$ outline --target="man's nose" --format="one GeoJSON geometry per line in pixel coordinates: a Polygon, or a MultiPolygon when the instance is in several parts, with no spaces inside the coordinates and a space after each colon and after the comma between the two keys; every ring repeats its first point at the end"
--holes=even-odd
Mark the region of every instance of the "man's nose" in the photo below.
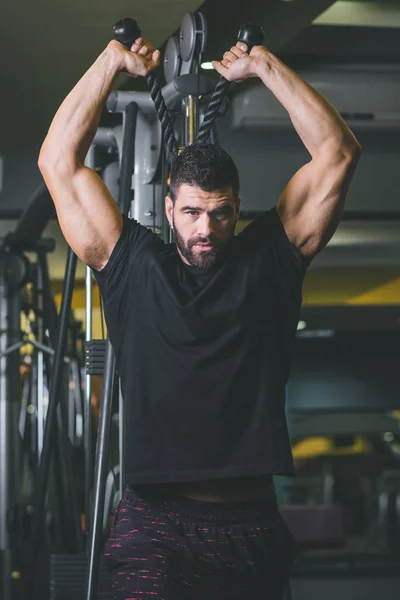
{"type": "Polygon", "coordinates": [[[213,225],[211,217],[207,214],[206,213],[202,215],[201,214],[201,218],[198,221],[197,226],[198,224],[198,234],[203,236],[204,237],[209,237],[212,233],[213,229],[213,225]]]}

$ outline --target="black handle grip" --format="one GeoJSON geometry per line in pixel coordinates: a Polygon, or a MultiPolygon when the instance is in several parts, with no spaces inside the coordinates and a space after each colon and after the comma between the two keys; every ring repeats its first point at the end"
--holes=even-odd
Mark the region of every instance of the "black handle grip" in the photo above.
{"type": "MultiPolygon", "coordinates": [[[[205,114],[196,139],[197,143],[206,143],[208,139],[216,118],[223,99],[230,85],[230,82],[221,76],[219,81],[216,87],[207,110],[205,114]]],[[[246,24],[241,27],[237,37],[237,41],[245,43],[248,46],[248,54],[254,46],[261,45],[264,39],[264,32],[261,26],[246,24]]]]}
{"type": "MultiPolygon", "coordinates": [[[[156,111],[162,126],[163,135],[167,150],[174,158],[178,153],[178,146],[174,134],[174,127],[169,112],[167,108],[155,73],[151,72],[145,77],[149,88],[151,97],[155,105],[156,111]]],[[[130,49],[137,38],[141,37],[141,30],[137,22],[131,18],[123,18],[115,24],[113,28],[115,39],[129,49],[130,49]]]]}
{"type": "Polygon", "coordinates": [[[264,31],[262,27],[255,25],[250,24],[246,24],[241,27],[238,34],[237,41],[245,43],[248,47],[249,54],[251,50],[254,46],[262,45],[264,40],[264,31]]]}
{"type": "Polygon", "coordinates": [[[137,38],[141,37],[141,30],[138,24],[134,19],[130,18],[123,18],[115,24],[113,28],[115,39],[128,48],[130,48],[133,44],[137,38]]]}

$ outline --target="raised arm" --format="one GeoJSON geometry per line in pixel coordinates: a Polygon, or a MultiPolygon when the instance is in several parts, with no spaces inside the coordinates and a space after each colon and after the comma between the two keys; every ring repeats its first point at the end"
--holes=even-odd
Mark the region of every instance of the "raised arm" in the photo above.
{"type": "Polygon", "coordinates": [[[39,158],[39,167],[54,202],[62,231],[68,243],[83,262],[99,270],[104,267],[122,231],[122,217],[118,207],[100,177],[92,170],[84,166],[85,157],[98,127],[100,116],[115,79],[119,72],[124,71],[134,77],[145,76],[158,65],[160,55],[146,39],[138,38],[129,51],[117,41],[112,41],[64,100],[56,114],[42,146],[39,158]]]}
{"type": "Polygon", "coordinates": [[[245,52],[246,48],[244,44],[239,43],[225,54],[223,61],[213,63],[215,68],[224,76],[231,80],[240,80],[258,76],[288,112],[295,128],[311,156],[311,160],[294,175],[287,185],[277,203],[277,210],[289,239],[303,256],[311,258],[325,246],[333,234],[341,218],[348,189],[357,164],[360,152],[360,145],[337,111],[323,96],[263,46],[253,47],[249,57],[245,52]]]}

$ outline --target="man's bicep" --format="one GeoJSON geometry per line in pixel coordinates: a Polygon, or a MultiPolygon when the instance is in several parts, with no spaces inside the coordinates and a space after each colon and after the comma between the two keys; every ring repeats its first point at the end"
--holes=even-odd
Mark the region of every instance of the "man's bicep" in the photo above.
{"type": "Polygon", "coordinates": [[[315,158],[300,169],[289,182],[280,197],[277,204],[277,211],[289,239],[298,251],[305,257],[310,259],[326,245],[334,233],[341,219],[349,186],[354,173],[357,162],[353,157],[342,156],[339,152],[336,156],[332,156],[327,160],[315,158]]]}
{"type": "Polygon", "coordinates": [[[82,166],[70,173],[67,167],[58,171],[43,173],[47,185],[54,202],[61,229],[66,240],[70,246],[83,262],[97,269],[101,269],[106,263],[122,231],[122,216],[118,207],[101,178],[92,170],[82,166]]]}

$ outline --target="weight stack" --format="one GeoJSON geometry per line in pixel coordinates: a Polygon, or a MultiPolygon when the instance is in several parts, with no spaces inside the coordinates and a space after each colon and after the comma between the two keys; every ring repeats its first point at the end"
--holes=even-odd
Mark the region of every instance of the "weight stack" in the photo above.
{"type": "Polygon", "coordinates": [[[103,375],[104,371],[105,362],[106,346],[107,340],[98,339],[94,339],[87,342],[85,346],[85,359],[86,373],[89,375],[103,375]]]}

